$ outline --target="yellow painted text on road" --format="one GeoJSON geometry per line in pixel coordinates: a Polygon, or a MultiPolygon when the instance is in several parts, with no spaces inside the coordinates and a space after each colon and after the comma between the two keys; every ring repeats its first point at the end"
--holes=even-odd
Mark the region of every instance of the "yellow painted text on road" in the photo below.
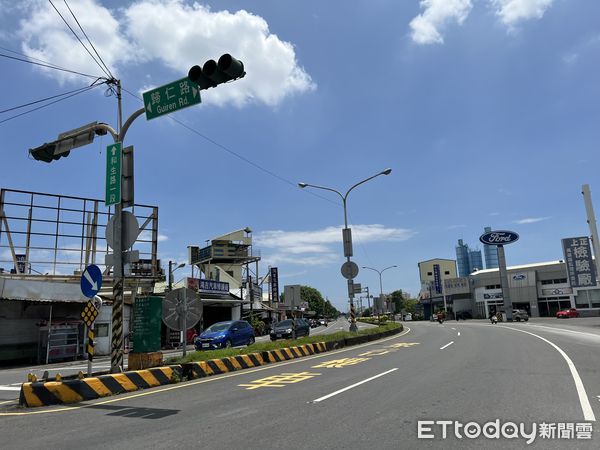
{"type": "Polygon", "coordinates": [[[402,342],[400,343],[392,344],[386,347],[391,348],[396,348],[394,349],[401,348],[409,348],[416,345],[419,345],[419,343],[413,342],[402,342]]]}
{"type": "Polygon", "coordinates": [[[340,359],[327,361],[315,366],[312,366],[312,368],[342,368],[348,366],[357,364],[365,361],[371,358],[344,358],[340,359]]]}
{"type": "Polygon", "coordinates": [[[239,384],[240,387],[245,387],[249,390],[265,387],[284,387],[285,385],[297,383],[314,377],[320,375],[320,373],[302,372],[297,373],[285,373],[268,377],[253,381],[249,384],[239,384]]]}

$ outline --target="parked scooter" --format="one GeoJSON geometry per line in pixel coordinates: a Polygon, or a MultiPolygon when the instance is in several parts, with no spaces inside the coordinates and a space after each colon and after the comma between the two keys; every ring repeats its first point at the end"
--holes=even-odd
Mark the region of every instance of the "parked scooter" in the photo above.
{"type": "Polygon", "coordinates": [[[490,319],[490,320],[492,324],[496,324],[498,323],[498,319],[496,315],[493,315],[490,319]]]}

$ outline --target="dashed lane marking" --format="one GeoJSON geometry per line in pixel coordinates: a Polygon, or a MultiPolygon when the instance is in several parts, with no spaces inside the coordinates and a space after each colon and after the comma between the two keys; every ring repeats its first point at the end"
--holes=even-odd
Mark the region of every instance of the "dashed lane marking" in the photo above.
{"type": "Polygon", "coordinates": [[[440,348],[440,350],[442,350],[448,347],[454,343],[454,341],[452,341],[440,348]]]}
{"type": "Polygon", "coordinates": [[[317,403],[337,395],[354,388],[363,384],[371,381],[388,374],[394,371],[398,370],[398,368],[394,368],[387,371],[374,376],[349,386],[314,400],[313,399],[313,403],[317,403]]]}

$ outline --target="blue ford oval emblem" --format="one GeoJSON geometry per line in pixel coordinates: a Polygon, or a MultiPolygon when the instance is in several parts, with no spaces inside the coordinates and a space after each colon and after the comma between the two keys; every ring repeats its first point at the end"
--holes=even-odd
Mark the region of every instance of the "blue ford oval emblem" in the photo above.
{"type": "Polygon", "coordinates": [[[525,274],[517,274],[512,277],[514,281],[515,280],[523,280],[527,277],[526,276],[525,274]]]}
{"type": "Polygon", "coordinates": [[[479,240],[483,243],[489,245],[504,245],[512,243],[518,240],[520,236],[516,233],[511,231],[491,231],[480,236],[479,240]]]}

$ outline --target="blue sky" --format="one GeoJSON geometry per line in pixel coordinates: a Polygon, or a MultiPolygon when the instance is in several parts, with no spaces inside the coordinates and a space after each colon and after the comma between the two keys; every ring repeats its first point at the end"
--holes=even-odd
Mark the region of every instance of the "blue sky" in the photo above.
{"type": "MultiPolygon", "coordinates": [[[[170,115],[198,132],[193,133],[168,117],[134,122],[125,142],[136,147],[136,202],[160,206],[160,258],[186,261],[186,247],[239,228],[250,227],[263,259],[262,272],[271,264],[279,267],[280,283],[313,285],[342,309],[346,304],[346,285],[338,270],[343,261],[341,242],[342,209],[334,195],[316,191],[330,202],[295,186],[300,181],[343,189],[390,166],[392,175],[377,178],[351,192],[348,206],[357,264],[380,268],[399,265],[384,274],[384,292],[400,288],[415,294],[419,288],[417,261],[438,257],[455,259],[454,245],[459,238],[475,246],[484,226],[517,231],[522,238],[506,250],[509,265],[561,259],[560,238],[588,234],[580,185],[588,182],[599,205],[600,86],[598,82],[600,46],[600,3],[592,0],[392,0],[347,1],[146,1],[70,0],[69,4],[106,63],[128,91],[136,94],[185,76],[189,67],[228,52],[245,62],[246,78],[202,92],[202,104],[170,115]],[[230,154],[225,148],[240,155],[266,171],[230,154]]],[[[27,149],[55,139],[59,133],[96,120],[116,125],[116,102],[102,87],[0,124],[0,187],[100,198],[104,195],[105,148],[111,142],[106,136],[50,165],[28,159],[27,149]]],[[[102,74],[47,1],[0,1],[0,53],[12,55],[6,48],[98,77],[102,74]]],[[[0,57],[2,110],[88,85],[92,80],[0,57]]],[[[362,270],[356,281],[378,290],[377,274],[362,270]]],[[[125,118],[142,104],[126,93],[124,103],[125,118]]],[[[62,0],[54,0],[56,7],[70,17],[62,0]]],[[[2,121],[20,110],[0,114],[2,121]]]]}

